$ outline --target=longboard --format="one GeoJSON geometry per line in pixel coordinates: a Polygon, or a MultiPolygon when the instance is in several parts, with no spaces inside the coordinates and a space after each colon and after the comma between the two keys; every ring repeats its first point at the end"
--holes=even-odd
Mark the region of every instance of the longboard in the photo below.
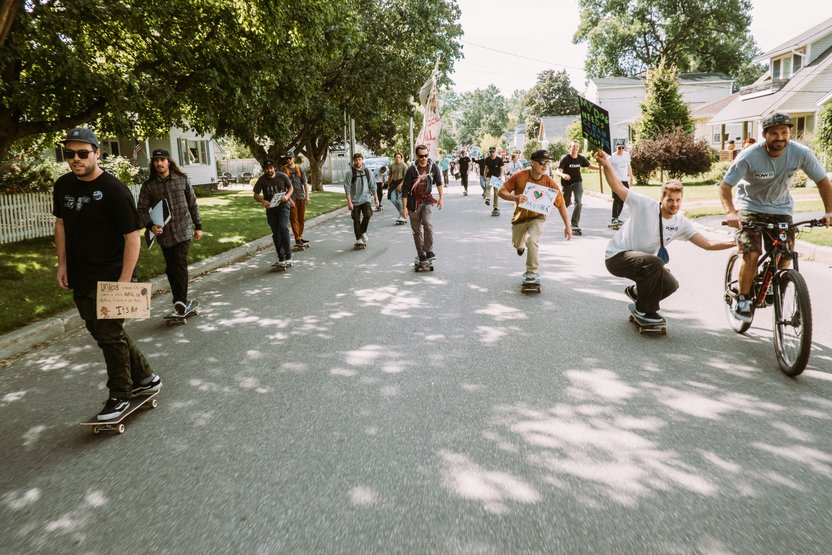
{"type": "Polygon", "coordinates": [[[353,245],[353,250],[363,250],[366,248],[366,244],[363,244],[357,243],[353,245]]]}
{"type": "Polygon", "coordinates": [[[300,244],[300,245],[296,243],[292,248],[293,253],[294,252],[298,252],[309,249],[309,244],[300,244]]]}
{"type": "Polygon", "coordinates": [[[198,315],[198,310],[199,305],[198,301],[194,301],[192,309],[188,312],[182,315],[174,313],[164,316],[163,318],[168,326],[177,325],[182,325],[187,324],[189,318],[193,316],[198,315]]]}
{"type": "Polygon", "coordinates": [[[434,266],[433,261],[427,260],[429,261],[422,262],[417,259],[414,264],[415,272],[419,272],[434,271],[434,266]]]}
{"type": "Polygon", "coordinates": [[[130,399],[130,405],[126,411],[118,418],[106,421],[101,421],[97,420],[97,414],[88,420],[80,423],[80,425],[90,427],[93,433],[97,434],[101,431],[114,431],[122,435],[125,431],[125,426],[123,422],[127,417],[140,408],[145,408],[152,409],[157,407],[157,400],[154,398],[158,395],[159,391],[155,391],[151,395],[143,396],[137,396],[130,399]]]}
{"type": "Polygon", "coordinates": [[[645,332],[658,333],[665,336],[667,332],[667,324],[665,320],[660,323],[647,322],[637,315],[636,308],[634,303],[630,303],[628,306],[630,313],[629,320],[636,324],[639,333],[642,334],[645,332]]]}
{"type": "Polygon", "coordinates": [[[541,293],[541,284],[538,282],[529,282],[523,281],[521,284],[521,292],[526,293],[541,293]]]}
{"type": "Polygon", "coordinates": [[[613,230],[617,230],[621,228],[623,224],[610,224],[609,223],[608,228],[613,230]]]}
{"type": "Polygon", "coordinates": [[[292,266],[291,261],[287,264],[273,263],[271,266],[271,271],[278,272],[283,272],[287,271],[288,268],[292,266]]]}

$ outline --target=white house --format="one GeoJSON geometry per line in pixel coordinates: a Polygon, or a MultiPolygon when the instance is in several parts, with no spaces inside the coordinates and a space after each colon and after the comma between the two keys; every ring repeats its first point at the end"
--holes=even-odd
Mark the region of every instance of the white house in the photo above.
{"type": "Polygon", "coordinates": [[[542,148],[546,148],[549,144],[557,142],[562,142],[566,141],[568,127],[580,117],[577,115],[566,115],[564,116],[543,116],[541,120],[538,135],[538,139],[541,144],[542,148]]]}
{"type": "Polygon", "coordinates": [[[711,118],[711,134],[743,140],[747,137],[761,138],[759,123],[762,118],[774,112],[783,112],[790,115],[794,124],[793,133],[796,138],[814,131],[816,114],[832,97],[832,17],[805,32],[785,42],[760,56],[755,62],[768,63],[768,70],[752,85],[742,88],[735,99],[711,118]],[[732,126],[741,130],[728,135],[725,130],[732,126]]]}
{"type": "MultiPolygon", "coordinates": [[[[641,114],[641,108],[645,95],[645,75],[631,77],[620,77],[602,78],[590,80],[583,96],[607,110],[610,117],[610,131],[613,142],[617,139],[624,139],[629,142],[632,138],[632,127],[641,114]]],[[[732,94],[733,80],[727,75],[720,73],[680,73],[678,79],[679,89],[682,99],[692,111],[703,105],[719,100],[732,94]]]]}

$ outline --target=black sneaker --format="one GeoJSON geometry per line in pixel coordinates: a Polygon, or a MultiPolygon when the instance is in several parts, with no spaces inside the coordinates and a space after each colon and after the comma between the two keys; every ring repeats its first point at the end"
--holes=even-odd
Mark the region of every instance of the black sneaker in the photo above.
{"type": "Polygon", "coordinates": [[[187,308],[185,303],[180,301],[178,301],[174,303],[174,311],[176,314],[181,316],[185,314],[187,308]]]}
{"type": "Polygon", "coordinates": [[[302,239],[299,241],[303,244],[308,244],[309,242],[308,240],[302,239]]]}
{"type": "Polygon", "coordinates": [[[485,198],[487,199],[485,199],[485,203],[488,207],[490,204],[490,199],[485,198]]]}
{"type": "Polygon", "coordinates": [[[427,262],[428,258],[426,254],[419,254],[418,257],[419,262],[421,262],[422,263],[427,262]]]}
{"type": "Polygon", "coordinates": [[[650,312],[644,314],[643,318],[647,321],[653,323],[660,323],[664,322],[663,317],[656,312],[650,312]]]}
{"type": "Polygon", "coordinates": [[[156,374],[152,374],[150,381],[146,384],[141,384],[136,387],[132,388],[132,396],[142,396],[149,395],[160,390],[162,386],[162,382],[160,377],[156,374]]]}
{"type": "Polygon", "coordinates": [[[436,258],[435,254],[431,251],[427,251],[425,254],[426,259],[431,261],[436,259],[436,258]]]}
{"type": "Polygon", "coordinates": [[[751,300],[740,294],[737,298],[737,302],[734,311],[735,318],[746,323],[751,323],[753,319],[753,306],[751,300]]]}
{"type": "Polygon", "coordinates": [[[582,235],[582,231],[580,228],[574,227],[573,226],[572,231],[573,235],[578,235],[578,236],[582,235]]]}
{"type": "Polygon", "coordinates": [[[102,421],[106,421],[119,418],[130,406],[130,401],[126,399],[110,398],[105,402],[104,407],[97,417],[97,420],[102,421]]]}
{"type": "Polygon", "coordinates": [[[635,285],[631,285],[625,288],[625,293],[629,298],[635,302],[637,301],[637,290],[635,285]]]}
{"type": "Polygon", "coordinates": [[[525,247],[519,247],[521,248],[517,248],[516,251],[519,256],[522,256],[525,252],[525,247]]]}

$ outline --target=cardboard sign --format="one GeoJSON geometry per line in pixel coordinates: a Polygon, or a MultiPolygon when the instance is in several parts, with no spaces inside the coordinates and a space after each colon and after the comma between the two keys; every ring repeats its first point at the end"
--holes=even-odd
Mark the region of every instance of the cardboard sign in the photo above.
{"type": "Polygon", "coordinates": [[[504,181],[498,177],[496,176],[491,176],[488,183],[490,187],[495,188],[500,188],[504,181]]]}
{"type": "Polygon", "coordinates": [[[554,207],[554,203],[561,192],[555,189],[529,183],[525,186],[523,194],[527,196],[527,201],[519,204],[519,207],[528,210],[548,216],[549,216],[554,207]]]}
{"type": "Polygon", "coordinates": [[[589,141],[591,145],[596,148],[600,148],[609,154],[612,154],[609,115],[608,111],[582,97],[579,97],[579,103],[582,132],[582,136],[589,141]]]}
{"type": "Polygon", "coordinates": [[[97,319],[106,319],[145,318],[150,317],[151,297],[151,283],[101,282],[97,282],[97,288],[96,303],[97,319]]]}

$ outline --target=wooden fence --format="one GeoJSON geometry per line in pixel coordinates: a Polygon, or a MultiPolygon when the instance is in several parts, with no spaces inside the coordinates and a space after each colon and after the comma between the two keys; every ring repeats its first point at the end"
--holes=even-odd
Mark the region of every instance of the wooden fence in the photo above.
{"type": "MultiPolygon", "coordinates": [[[[0,194],[0,244],[9,243],[52,235],[54,231],[54,217],[52,213],[52,192],[43,192],[41,193],[29,193],[9,195],[0,194]]],[[[136,200],[141,187],[132,185],[131,191],[136,200]]]]}

